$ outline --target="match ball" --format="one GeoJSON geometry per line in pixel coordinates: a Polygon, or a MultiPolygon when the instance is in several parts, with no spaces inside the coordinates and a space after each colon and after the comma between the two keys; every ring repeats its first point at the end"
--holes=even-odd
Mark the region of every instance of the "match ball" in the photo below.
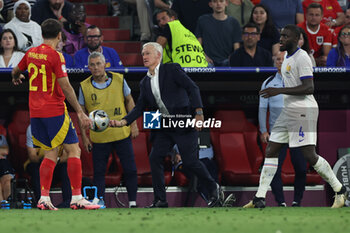
{"type": "Polygon", "coordinates": [[[108,127],[110,119],[109,118],[106,112],[102,110],[95,110],[89,113],[89,118],[93,121],[93,125],[90,129],[96,132],[101,132],[105,130],[108,127]]]}

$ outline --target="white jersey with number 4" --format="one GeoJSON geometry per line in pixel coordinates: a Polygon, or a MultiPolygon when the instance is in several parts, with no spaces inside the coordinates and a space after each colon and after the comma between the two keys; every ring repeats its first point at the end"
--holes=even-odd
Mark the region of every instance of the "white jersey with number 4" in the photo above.
{"type": "MultiPolygon", "coordinates": [[[[307,52],[299,48],[291,55],[286,55],[284,60],[282,64],[281,70],[285,87],[294,87],[298,86],[302,84],[301,80],[309,78],[313,78],[313,69],[311,60],[307,52]]],[[[284,95],[284,106],[286,110],[295,111],[299,111],[296,109],[314,108],[318,108],[317,102],[312,94],[308,95],[284,95]]]]}

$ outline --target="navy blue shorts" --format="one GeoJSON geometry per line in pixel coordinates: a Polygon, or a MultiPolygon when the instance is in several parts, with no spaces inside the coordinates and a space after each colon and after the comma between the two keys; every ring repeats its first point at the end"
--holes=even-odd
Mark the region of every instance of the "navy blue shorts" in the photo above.
{"type": "Polygon", "coordinates": [[[78,143],[78,137],[76,131],[70,118],[67,111],[65,111],[65,114],[59,116],[46,118],[30,118],[31,124],[31,128],[34,146],[39,147],[45,150],[51,150],[63,144],[71,144],[78,143]]]}
{"type": "Polygon", "coordinates": [[[14,170],[11,165],[9,161],[6,159],[0,159],[0,177],[1,177],[5,175],[9,174],[13,175],[14,174],[14,170]]]}

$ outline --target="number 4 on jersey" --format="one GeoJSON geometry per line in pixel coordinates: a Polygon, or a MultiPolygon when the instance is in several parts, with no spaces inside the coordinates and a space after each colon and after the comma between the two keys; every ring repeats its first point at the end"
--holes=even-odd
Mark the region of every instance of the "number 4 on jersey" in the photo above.
{"type": "Polygon", "coordinates": [[[303,138],[304,138],[305,135],[302,129],[302,126],[300,126],[299,132],[299,136],[303,138]]]}

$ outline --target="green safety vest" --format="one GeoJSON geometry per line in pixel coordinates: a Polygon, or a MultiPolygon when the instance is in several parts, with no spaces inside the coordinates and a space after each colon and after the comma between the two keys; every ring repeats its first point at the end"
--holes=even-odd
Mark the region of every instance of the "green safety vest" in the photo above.
{"type": "Polygon", "coordinates": [[[203,49],[201,45],[197,39],[192,32],[187,29],[181,24],[179,20],[175,20],[168,23],[170,29],[172,37],[172,51],[170,51],[168,44],[166,46],[163,51],[163,63],[171,63],[171,62],[180,64],[183,67],[207,67],[208,65],[207,61],[206,61],[203,49]]]}

